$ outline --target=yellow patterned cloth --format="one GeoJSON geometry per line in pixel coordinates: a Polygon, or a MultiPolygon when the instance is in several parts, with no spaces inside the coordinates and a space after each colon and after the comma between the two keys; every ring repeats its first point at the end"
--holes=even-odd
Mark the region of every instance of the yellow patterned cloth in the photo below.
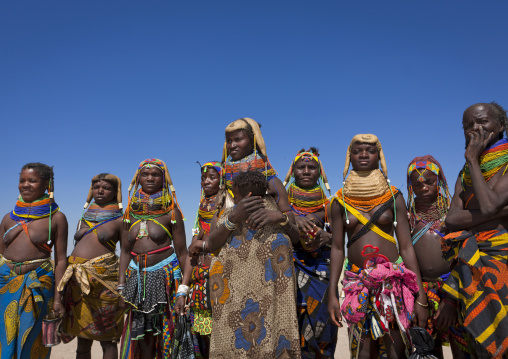
{"type": "Polygon", "coordinates": [[[124,311],[118,305],[119,295],[116,289],[118,283],[119,267],[119,259],[113,252],[91,259],[69,256],[68,261],[69,265],[58,287],[59,292],[64,290],[64,304],[66,315],[62,327],[63,334],[62,338],[64,342],[69,342],[76,336],[92,340],[109,341],[115,341],[120,339],[122,333],[124,320],[124,311]]]}
{"type": "Polygon", "coordinates": [[[4,257],[0,255],[0,313],[2,317],[2,323],[0,323],[0,355],[1,359],[22,358],[47,359],[50,355],[50,349],[42,346],[42,319],[48,312],[48,308],[53,308],[54,282],[53,266],[49,258],[36,269],[22,275],[17,274],[9,268],[4,257]]]}
{"type": "Polygon", "coordinates": [[[194,323],[192,329],[195,332],[201,335],[210,335],[212,331],[212,316],[210,311],[204,310],[194,309],[194,323]]]}

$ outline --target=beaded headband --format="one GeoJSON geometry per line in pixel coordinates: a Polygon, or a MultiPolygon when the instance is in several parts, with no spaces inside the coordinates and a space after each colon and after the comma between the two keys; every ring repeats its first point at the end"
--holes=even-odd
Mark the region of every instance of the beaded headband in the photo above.
{"type": "Polygon", "coordinates": [[[436,164],[429,161],[417,161],[412,163],[411,163],[408,168],[408,173],[407,171],[408,176],[411,176],[412,172],[416,170],[419,174],[418,181],[422,182],[426,180],[425,179],[422,174],[426,169],[432,172],[437,176],[439,176],[440,170],[438,166],[436,164]],[[419,169],[423,169],[422,173],[418,172],[419,169]]]}
{"type": "Polygon", "coordinates": [[[112,182],[116,182],[117,186],[117,199],[119,206],[120,210],[121,209],[123,208],[122,204],[122,200],[121,181],[117,176],[110,174],[106,174],[103,178],[99,178],[99,175],[94,176],[91,181],[92,183],[89,190],[84,208],[85,209],[89,206],[93,197],[93,191],[92,193],[93,183],[102,180],[104,180],[112,182]]]}
{"type": "Polygon", "coordinates": [[[222,175],[222,172],[223,168],[221,163],[216,161],[212,161],[206,163],[201,166],[201,170],[205,172],[206,174],[207,168],[208,167],[212,167],[217,171],[219,175],[222,175]]]}

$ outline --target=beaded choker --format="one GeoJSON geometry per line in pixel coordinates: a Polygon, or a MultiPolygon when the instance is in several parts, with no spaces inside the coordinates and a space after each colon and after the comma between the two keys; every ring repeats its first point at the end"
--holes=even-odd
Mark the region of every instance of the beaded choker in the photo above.
{"type": "Polygon", "coordinates": [[[268,181],[277,176],[276,172],[271,165],[268,159],[260,156],[255,150],[253,153],[249,155],[238,161],[233,161],[229,155],[227,158],[225,164],[225,179],[226,185],[230,190],[232,187],[232,182],[234,178],[238,173],[242,172],[257,171],[262,173],[268,181]]]}
{"type": "MultiPolygon", "coordinates": [[[[483,151],[479,159],[480,168],[485,181],[490,180],[501,168],[507,164],[508,160],[508,139],[503,138],[483,151]]],[[[461,172],[462,187],[468,186],[472,186],[472,182],[468,165],[466,162],[461,172]]]]}
{"type": "Polygon", "coordinates": [[[39,244],[35,244],[38,248],[51,253],[51,246],[52,242],[51,237],[51,216],[60,210],[59,206],[53,202],[49,195],[45,194],[40,198],[30,203],[25,203],[20,195],[14,209],[10,214],[10,218],[17,222],[17,225],[22,225],[23,229],[29,238],[29,234],[27,225],[34,220],[49,217],[48,239],[46,243],[39,244]]]}
{"type": "Polygon", "coordinates": [[[51,200],[47,194],[38,199],[32,202],[28,203],[23,201],[22,197],[20,196],[16,203],[14,210],[10,214],[10,218],[16,221],[30,221],[47,217],[55,213],[60,210],[58,205],[51,200]]]}
{"type": "Polygon", "coordinates": [[[138,189],[131,199],[130,208],[130,213],[133,218],[143,220],[156,218],[171,212],[174,207],[174,204],[172,200],[172,196],[164,189],[156,193],[150,195],[143,192],[142,189],[138,189]]]}
{"type": "Polygon", "coordinates": [[[217,210],[216,200],[217,194],[207,197],[202,197],[199,207],[198,211],[197,220],[194,227],[193,232],[195,234],[199,233],[199,229],[203,229],[206,234],[209,234],[210,230],[210,226],[213,216],[217,210]]]}
{"type": "Polygon", "coordinates": [[[289,202],[293,210],[299,215],[304,214],[308,214],[316,212],[324,208],[329,201],[328,200],[321,186],[319,184],[313,188],[307,189],[298,187],[293,181],[288,189],[288,194],[289,202]]]}
{"type": "Polygon", "coordinates": [[[422,220],[426,223],[434,222],[434,224],[429,228],[434,229],[439,229],[442,225],[446,216],[447,212],[447,208],[440,205],[437,199],[433,204],[422,203],[416,199],[415,202],[415,211],[410,213],[410,220],[411,230],[413,230],[417,223],[422,220]]]}
{"type": "Polygon", "coordinates": [[[123,215],[123,211],[119,207],[118,202],[114,202],[110,203],[100,206],[94,202],[92,202],[85,213],[83,214],[82,218],[88,221],[95,222],[99,222],[120,217],[123,215]]]}

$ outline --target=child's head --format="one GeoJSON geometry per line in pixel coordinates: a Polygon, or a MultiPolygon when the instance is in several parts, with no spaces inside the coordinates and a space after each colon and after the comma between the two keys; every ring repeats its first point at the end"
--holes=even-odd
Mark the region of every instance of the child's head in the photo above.
{"type": "Polygon", "coordinates": [[[234,199],[235,204],[245,197],[250,193],[254,196],[264,196],[268,188],[268,183],[262,173],[253,171],[247,172],[242,172],[237,175],[233,180],[232,188],[234,199]]]}

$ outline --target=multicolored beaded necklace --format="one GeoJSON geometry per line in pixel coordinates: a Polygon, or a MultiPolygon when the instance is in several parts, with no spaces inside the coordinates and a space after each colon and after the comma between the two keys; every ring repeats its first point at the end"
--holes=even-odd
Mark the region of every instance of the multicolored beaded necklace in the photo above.
{"type": "MultiPolygon", "coordinates": [[[[114,202],[110,203],[100,206],[94,202],[92,202],[85,213],[82,216],[78,229],[78,231],[81,225],[81,221],[85,222],[88,225],[89,229],[84,233],[83,237],[92,232],[94,232],[98,237],[97,228],[104,224],[105,224],[123,216],[123,211],[119,206],[119,202],[114,202]]],[[[110,239],[107,243],[111,250],[114,250],[116,246],[116,242],[110,239]]]]}
{"type": "Polygon", "coordinates": [[[123,212],[120,208],[118,202],[113,202],[100,206],[94,202],[92,202],[85,213],[83,214],[82,219],[93,222],[100,222],[111,219],[115,219],[119,217],[123,216],[123,212]]]}
{"type": "Polygon", "coordinates": [[[145,194],[141,188],[136,191],[131,200],[130,207],[130,215],[134,218],[140,220],[144,220],[156,218],[164,215],[168,213],[173,209],[172,202],[172,195],[165,189],[162,190],[153,194],[145,194]]]}
{"type": "Polygon", "coordinates": [[[52,242],[51,237],[51,216],[60,210],[59,206],[50,198],[48,194],[44,194],[42,197],[30,203],[24,202],[21,196],[17,200],[14,210],[10,214],[10,218],[18,223],[9,229],[4,235],[17,226],[21,225],[27,236],[29,236],[28,225],[35,220],[49,217],[49,234],[47,243],[36,245],[45,251],[51,252],[51,246],[52,242]]]}
{"type": "MultiPolygon", "coordinates": [[[[485,181],[489,180],[508,163],[508,139],[503,138],[483,151],[479,159],[480,168],[485,181]]],[[[467,186],[472,186],[472,182],[468,164],[466,162],[461,172],[461,180],[463,189],[467,186]]],[[[508,166],[506,166],[503,173],[507,171],[508,166]]]]}
{"type": "Polygon", "coordinates": [[[244,172],[255,171],[261,172],[269,182],[273,178],[277,176],[277,174],[275,170],[269,162],[268,158],[264,158],[259,155],[256,150],[249,155],[245,157],[238,161],[233,161],[229,155],[225,162],[225,183],[228,189],[232,190],[232,182],[238,173],[244,172]]]}
{"type": "Polygon", "coordinates": [[[196,223],[194,227],[194,231],[199,233],[199,229],[203,229],[206,234],[210,234],[210,226],[213,216],[217,210],[216,200],[217,194],[207,197],[203,196],[200,202],[198,213],[196,220],[196,223]]]}
{"type": "Polygon", "coordinates": [[[288,191],[288,196],[289,202],[294,212],[298,215],[305,215],[313,213],[318,211],[324,208],[329,201],[326,196],[325,193],[320,185],[316,185],[315,187],[307,189],[308,188],[299,188],[294,182],[289,185],[288,191]]]}

